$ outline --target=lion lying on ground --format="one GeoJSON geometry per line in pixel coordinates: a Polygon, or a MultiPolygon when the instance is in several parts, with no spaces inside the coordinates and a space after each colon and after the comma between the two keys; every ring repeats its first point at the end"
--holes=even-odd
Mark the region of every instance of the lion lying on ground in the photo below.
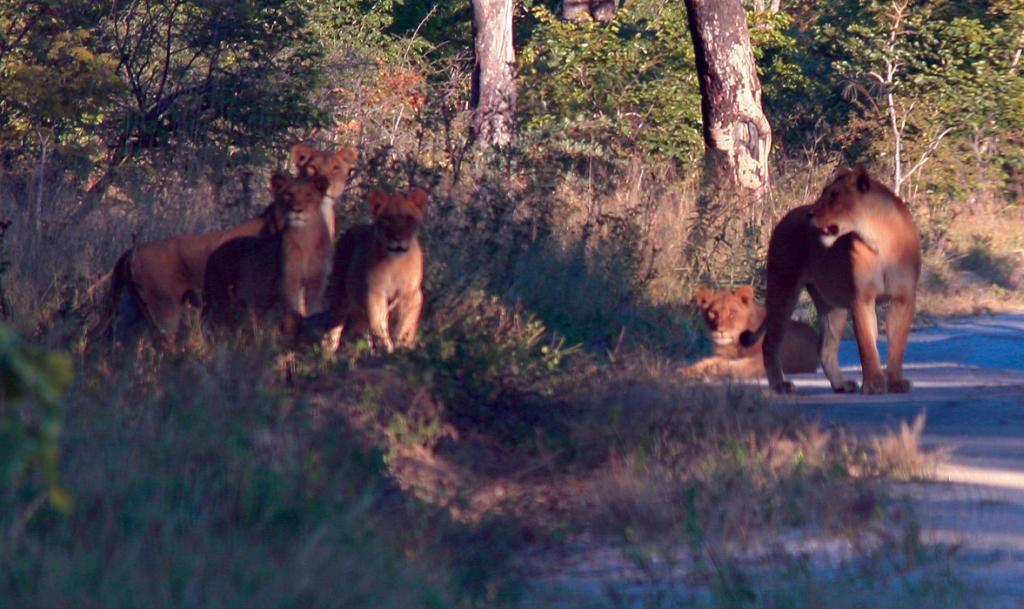
{"type": "MultiPolygon", "coordinates": [[[[754,289],[750,286],[744,286],[732,291],[717,291],[701,286],[696,293],[692,302],[702,310],[714,347],[714,354],[680,371],[687,376],[722,376],[738,379],[765,377],[765,371],[760,340],[749,346],[740,344],[740,336],[746,331],[756,330],[762,323],[766,315],[764,306],[754,300],[754,289]]],[[[786,337],[782,347],[782,367],[788,373],[813,372],[818,368],[817,336],[813,328],[806,323],[790,320],[786,337]]]]}
{"type": "Polygon", "coordinates": [[[354,225],[342,235],[335,250],[334,267],[328,290],[328,310],[322,315],[307,319],[308,332],[328,331],[324,344],[329,350],[337,350],[343,334],[370,331],[373,339],[382,343],[389,353],[395,349],[390,326],[395,325],[398,346],[409,346],[414,343],[422,304],[423,255],[417,234],[428,202],[428,194],[423,189],[414,189],[407,195],[399,193],[389,195],[376,189],[368,197],[374,218],[373,224],[354,225]]]}
{"type": "MultiPolygon", "coordinates": [[[[273,224],[269,207],[261,216],[226,230],[172,237],[132,247],[120,256],[112,272],[107,307],[102,320],[92,334],[96,335],[112,331],[114,342],[124,343],[130,334],[137,334],[144,321],[160,346],[173,345],[177,338],[186,303],[199,306],[207,260],[211,253],[223,244],[235,238],[272,234],[283,227],[273,224]]],[[[343,191],[356,156],[355,149],[342,148],[334,152],[319,151],[306,144],[300,144],[292,148],[292,156],[300,175],[311,174],[323,175],[329,180],[328,195],[339,196],[343,191]]],[[[321,210],[331,227],[334,222],[332,201],[323,200],[321,210]]]]}
{"type": "Polygon", "coordinates": [[[273,205],[284,220],[284,229],[272,235],[235,238],[215,250],[209,257],[203,285],[204,300],[203,317],[211,326],[237,328],[247,313],[261,320],[272,312],[279,312],[282,317],[282,328],[286,336],[294,338],[300,326],[301,318],[320,307],[332,259],[332,242],[321,205],[329,186],[327,178],[322,175],[291,177],[275,173],[270,183],[274,198],[273,205]]]}
{"type": "Polygon", "coordinates": [[[783,375],[782,354],[790,317],[802,288],[806,287],[818,311],[821,338],[820,359],[834,392],[855,392],[857,383],[844,380],[838,364],[837,352],[848,314],[851,310],[863,372],[863,392],[871,394],[909,391],[912,385],[902,376],[902,362],[913,316],[921,262],[919,233],[904,202],[885,186],[870,177],[863,168],[841,171],[824,189],[815,203],[791,210],[776,226],[770,239],[767,263],[767,317],[761,329],[744,337],[747,345],[764,335],[763,350],[766,371],[771,387],[778,392],[792,392],[793,386],[783,375]],[[883,373],[877,348],[876,302],[890,302],[886,323],[889,350],[887,366],[883,373]]]}

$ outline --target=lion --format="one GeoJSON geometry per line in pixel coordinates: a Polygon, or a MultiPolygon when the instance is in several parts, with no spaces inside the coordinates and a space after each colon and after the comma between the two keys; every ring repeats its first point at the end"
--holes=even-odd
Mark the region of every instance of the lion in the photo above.
{"type": "MultiPolygon", "coordinates": [[[[229,229],[198,234],[177,236],[132,247],[120,256],[112,273],[107,305],[101,321],[91,334],[113,331],[115,343],[123,343],[127,332],[134,329],[143,320],[159,346],[173,345],[179,332],[186,304],[200,305],[207,259],[214,250],[232,239],[272,234],[284,228],[272,218],[274,208],[272,204],[259,216],[229,229]]],[[[326,176],[330,183],[325,196],[336,197],[343,192],[356,157],[356,151],[351,148],[342,148],[332,153],[317,150],[306,144],[294,146],[290,154],[300,174],[318,174],[326,176]]],[[[334,226],[333,202],[323,199],[322,212],[330,227],[334,226]]]]}
{"type": "Polygon", "coordinates": [[[330,271],[333,255],[332,242],[321,204],[329,187],[329,180],[323,175],[292,177],[276,173],[270,181],[275,205],[285,220],[285,229],[271,235],[236,238],[222,245],[211,254],[208,261],[203,286],[204,299],[203,319],[215,327],[237,327],[246,312],[260,319],[273,311],[280,311],[283,317],[282,327],[286,336],[295,338],[302,317],[319,308],[330,271]]]}
{"type": "Polygon", "coordinates": [[[318,150],[305,143],[301,143],[291,148],[291,158],[296,167],[298,175],[325,175],[330,182],[322,210],[332,240],[336,233],[336,221],[334,211],[334,205],[341,196],[354,169],[358,154],[354,148],[343,147],[334,152],[318,150]]]}
{"type": "Polygon", "coordinates": [[[863,168],[850,170],[840,170],[814,203],[792,209],[774,228],[768,247],[766,317],[761,329],[744,337],[744,344],[752,344],[763,334],[764,364],[771,388],[780,393],[793,392],[794,386],[783,376],[782,353],[788,322],[802,288],[806,288],[818,312],[820,341],[819,354],[824,371],[834,392],[856,392],[858,384],[843,379],[836,354],[850,310],[862,365],[864,394],[909,392],[912,384],[903,377],[902,362],[915,309],[916,292],[921,266],[920,236],[906,204],[888,188],[871,177],[863,168]],[[877,348],[877,324],[875,304],[889,301],[886,323],[889,350],[886,368],[883,373],[877,348]]]}
{"type": "Polygon", "coordinates": [[[395,326],[398,346],[411,346],[415,341],[422,306],[423,256],[418,235],[429,197],[424,190],[415,188],[406,195],[401,193],[387,194],[379,190],[372,191],[367,198],[374,217],[374,223],[353,226],[340,237],[335,251],[334,266],[328,289],[328,310],[322,315],[307,319],[310,330],[328,329],[324,344],[330,350],[337,350],[344,333],[364,332],[367,327],[373,338],[382,343],[389,353],[394,351],[396,341],[392,340],[391,325],[395,326]]]}
{"type": "MultiPolygon", "coordinates": [[[[748,346],[741,345],[740,338],[743,332],[758,329],[765,317],[765,307],[754,300],[754,291],[752,286],[742,286],[733,291],[716,291],[702,286],[696,292],[693,302],[702,312],[714,346],[714,354],[680,371],[687,376],[724,376],[737,379],[747,379],[765,377],[765,370],[760,341],[748,346]]],[[[812,327],[806,323],[790,320],[782,347],[782,367],[788,373],[815,372],[819,363],[817,351],[817,335],[812,327]]]]}

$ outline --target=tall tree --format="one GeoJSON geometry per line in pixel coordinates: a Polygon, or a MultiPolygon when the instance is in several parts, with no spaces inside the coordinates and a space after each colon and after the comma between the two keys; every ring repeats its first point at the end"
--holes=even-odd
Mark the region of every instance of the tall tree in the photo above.
{"type": "Polygon", "coordinates": [[[762,109],[761,90],[746,23],[746,14],[739,0],[686,0],[689,26],[694,46],[701,91],[706,164],[717,185],[756,195],[764,194],[769,182],[768,156],[771,145],[771,129],[762,109]]]}
{"type": "Polygon", "coordinates": [[[513,0],[472,0],[475,61],[472,85],[473,130],[476,141],[483,147],[504,146],[511,143],[516,102],[515,59],[512,31],[513,0]]]}
{"type": "MultiPolygon", "coordinates": [[[[836,59],[832,64],[846,99],[871,128],[863,130],[870,137],[873,154],[890,166],[891,184],[898,195],[912,199],[917,188],[935,177],[923,177],[931,160],[966,144],[977,159],[987,155],[1006,134],[1018,132],[1023,108],[1021,93],[1024,82],[1016,71],[1020,61],[1018,51],[1024,39],[1024,4],[1018,0],[1002,3],[994,2],[983,12],[956,0],[913,2],[906,0],[862,0],[853,10],[828,3],[816,35],[829,41],[825,52],[836,59]]],[[[963,166],[951,182],[963,184],[963,166]]]]}

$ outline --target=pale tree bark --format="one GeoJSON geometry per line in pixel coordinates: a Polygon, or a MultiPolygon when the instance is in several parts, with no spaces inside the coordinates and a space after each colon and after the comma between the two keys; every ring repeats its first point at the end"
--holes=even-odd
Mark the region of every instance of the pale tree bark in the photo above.
{"type": "Polygon", "coordinates": [[[885,104],[884,109],[893,143],[893,167],[892,171],[893,189],[897,195],[904,196],[904,185],[915,173],[921,169],[938,147],[941,141],[953,129],[941,127],[927,138],[927,143],[916,161],[908,168],[904,168],[904,137],[908,119],[915,106],[914,102],[907,104],[899,104],[894,92],[901,66],[897,52],[900,39],[905,35],[904,20],[910,7],[910,0],[893,0],[892,5],[891,20],[884,53],[882,70],[868,72],[868,76],[880,85],[885,104]]]}
{"type": "Polygon", "coordinates": [[[479,145],[485,148],[510,144],[512,140],[516,100],[515,62],[512,33],[513,0],[472,0],[475,53],[472,98],[474,136],[479,145]]]}
{"type": "Polygon", "coordinates": [[[693,41],[701,92],[706,165],[717,186],[734,189],[740,193],[759,197],[766,193],[769,183],[768,157],[771,145],[771,129],[762,109],[761,90],[746,23],[746,15],[739,0],[686,0],[689,27],[693,41]]]}
{"type": "Polygon", "coordinates": [[[617,0],[563,0],[562,9],[562,19],[573,22],[582,22],[591,19],[603,23],[607,23],[613,20],[619,6],[617,0]]]}

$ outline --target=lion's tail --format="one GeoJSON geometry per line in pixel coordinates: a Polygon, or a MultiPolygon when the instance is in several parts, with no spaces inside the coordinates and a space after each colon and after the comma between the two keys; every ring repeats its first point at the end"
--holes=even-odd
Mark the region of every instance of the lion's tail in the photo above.
{"type": "Polygon", "coordinates": [[[109,285],[106,301],[99,322],[88,332],[88,343],[92,344],[99,339],[108,342],[118,339],[114,336],[115,318],[124,311],[119,311],[120,300],[126,295],[130,300],[132,306],[136,309],[135,313],[139,316],[146,318],[147,322],[151,323],[149,312],[132,276],[131,267],[135,252],[134,248],[129,248],[119,257],[110,274],[109,285]]]}
{"type": "Polygon", "coordinates": [[[748,348],[754,345],[764,336],[767,326],[766,320],[761,322],[761,325],[755,330],[744,330],[740,335],[739,340],[742,346],[748,348]]]}

